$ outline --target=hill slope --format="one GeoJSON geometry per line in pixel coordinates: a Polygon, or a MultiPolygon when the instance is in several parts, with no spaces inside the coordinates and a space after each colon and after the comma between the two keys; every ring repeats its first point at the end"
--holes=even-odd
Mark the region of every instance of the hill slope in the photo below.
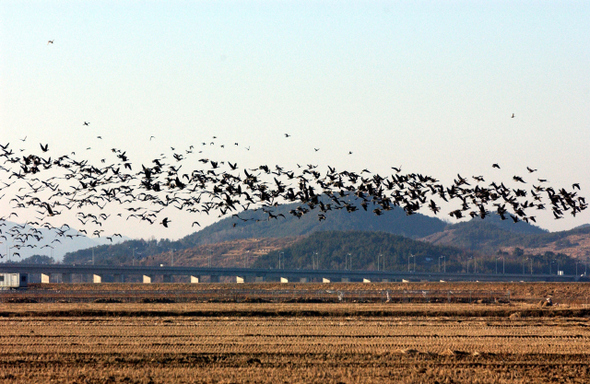
{"type": "Polygon", "coordinates": [[[516,248],[521,248],[528,254],[539,254],[547,252],[563,253],[572,257],[586,259],[590,254],[590,226],[581,226],[568,231],[548,232],[536,227],[525,224],[520,226],[511,222],[506,225],[497,225],[498,219],[493,216],[484,220],[476,219],[466,222],[447,226],[444,231],[427,236],[421,239],[437,245],[447,245],[484,253],[495,254],[499,251],[506,251],[511,252],[516,248]]]}

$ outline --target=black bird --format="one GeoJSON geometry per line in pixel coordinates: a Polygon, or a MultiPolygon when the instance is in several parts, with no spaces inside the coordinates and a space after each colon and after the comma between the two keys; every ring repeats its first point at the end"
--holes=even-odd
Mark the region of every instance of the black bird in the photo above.
{"type": "Polygon", "coordinates": [[[538,170],[536,169],[534,169],[527,166],[527,171],[528,169],[529,173],[532,173],[538,170]]]}
{"type": "Polygon", "coordinates": [[[516,182],[527,183],[519,176],[515,176],[517,175],[513,176],[513,180],[518,181],[516,182]]]}
{"type": "Polygon", "coordinates": [[[40,146],[43,152],[47,152],[48,150],[48,145],[47,143],[44,147],[44,145],[40,143],[40,146]]]}
{"type": "Polygon", "coordinates": [[[500,169],[500,166],[496,163],[495,163],[491,166],[494,168],[500,169]]]}
{"type": "Polygon", "coordinates": [[[515,114],[513,113],[512,112],[511,118],[515,118],[515,114]]]}
{"type": "Polygon", "coordinates": [[[54,42],[54,40],[48,40],[48,41],[47,45],[55,43],[54,42]]]}
{"type": "Polygon", "coordinates": [[[90,122],[85,121],[84,120],[83,125],[88,126],[90,125],[90,122]]]}

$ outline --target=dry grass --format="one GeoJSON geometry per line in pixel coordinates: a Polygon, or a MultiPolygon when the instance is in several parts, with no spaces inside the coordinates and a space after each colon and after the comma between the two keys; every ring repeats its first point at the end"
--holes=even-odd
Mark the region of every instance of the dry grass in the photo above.
{"type": "Polygon", "coordinates": [[[61,303],[11,304],[3,303],[0,309],[0,382],[28,383],[37,382],[73,383],[245,383],[249,382],[342,383],[544,383],[548,382],[585,383],[590,375],[590,313],[584,308],[542,308],[529,304],[485,304],[297,303],[113,303],[61,303]]]}

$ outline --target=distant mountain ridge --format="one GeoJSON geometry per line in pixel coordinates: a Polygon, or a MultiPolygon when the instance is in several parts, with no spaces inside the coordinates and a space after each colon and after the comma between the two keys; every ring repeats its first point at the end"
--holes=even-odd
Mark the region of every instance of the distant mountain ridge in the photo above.
{"type": "Polygon", "coordinates": [[[343,210],[338,210],[329,212],[326,219],[319,221],[317,211],[311,211],[299,218],[292,215],[288,212],[296,208],[299,204],[288,204],[274,208],[273,214],[279,218],[267,220],[268,216],[260,211],[246,211],[240,214],[241,218],[249,220],[245,221],[236,217],[228,217],[184,238],[179,241],[188,246],[257,237],[278,237],[301,236],[320,231],[351,231],[378,231],[400,235],[411,238],[421,238],[441,231],[449,224],[439,219],[418,213],[408,216],[403,209],[393,209],[378,216],[372,212],[361,209],[350,213],[343,210]]]}
{"type": "MultiPolygon", "coordinates": [[[[42,255],[52,257],[57,261],[61,260],[65,254],[105,244],[110,244],[111,242],[105,238],[90,238],[83,234],[73,229],[68,229],[64,234],[71,235],[71,238],[57,237],[55,231],[44,227],[33,227],[27,224],[20,224],[8,221],[3,221],[4,225],[0,229],[0,233],[3,237],[0,241],[1,246],[0,253],[3,257],[0,262],[7,261],[8,257],[7,246],[9,249],[12,261],[18,261],[36,255],[42,255]],[[10,234],[10,228],[15,226],[22,227],[25,231],[29,231],[33,228],[40,232],[41,239],[38,242],[32,239],[21,247],[17,249],[13,248],[15,244],[14,238],[10,234]]],[[[127,237],[117,238],[113,238],[113,243],[120,243],[130,239],[127,237]]]]}

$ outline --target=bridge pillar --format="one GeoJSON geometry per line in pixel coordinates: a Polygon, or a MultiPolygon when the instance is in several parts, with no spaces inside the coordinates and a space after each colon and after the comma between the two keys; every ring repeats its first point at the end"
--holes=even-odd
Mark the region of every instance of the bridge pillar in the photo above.
{"type": "Polygon", "coordinates": [[[124,283],[125,281],[125,275],[123,274],[115,274],[114,277],[114,282],[119,283],[124,283]]]}
{"type": "Polygon", "coordinates": [[[346,283],[350,282],[350,278],[346,277],[342,277],[341,280],[341,282],[346,282],[346,283]]]}
{"type": "Polygon", "coordinates": [[[47,274],[41,273],[41,282],[42,284],[46,284],[50,283],[50,274],[47,274]]]}
{"type": "Polygon", "coordinates": [[[363,278],[363,283],[371,283],[371,280],[366,278],[363,278]]]}
{"type": "Polygon", "coordinates": [[[220,278],[219,275],[211,275],[210,278],[210,282],[213,283],[218,283],[220,282],[220,278]]]}
{"type": "Polygon", "coordinates": [[[331,283],[331,280],[328,278],[323,277],[322,280],[323,283],[331,283]]]}
{"type": "Polygon", "coordinates": [[[306,283],[308,282],[308,278],[304,277],[301,277],[299,280],[300,283],[306,283]]]}
{"type": "Polygon", "coordinates": [[[254,281],[255,282],[263,282],[265,281],[265,277],[263,276],[255,276],[254,281]]]}
{"type": "Polygon", "coordinates": [[[93,275],[93,283],[102,283],[102,275],[94,274],[93,275]]]}
{"type": "Polygon", "coordinates": [[[163,282],[166,283],[172,283],[172,275],[163,275],[163,282]]]}
{"type": "Polygon", "coordinates": [[[62,273],[62,282],[65,283],[72,283],[72,274],[70,273],[62,273]]]}
{"type": "Polygon", "coordinates": [[[286,277],[280,277],[280,283],[288,283],[289,281],[290,280],[286,277]]]}
{"type": "Polygon", "coordinates": [[[390,282],[389,281],[389,279],[382,279],[381,282],[386,283],[390,282]]]}
{"type": "Polygon", "coordinates": [[[191,281],[191,283],[199,283],[200,281],[200,276],[195,276],[191,275],[190,277],[191,281]]]}
{"type": "Polygon", "coordinates": [[[143,283],[148,284],[152,283],[152,281],[153,277],[150,275],[143,275],[143,283]]]}

